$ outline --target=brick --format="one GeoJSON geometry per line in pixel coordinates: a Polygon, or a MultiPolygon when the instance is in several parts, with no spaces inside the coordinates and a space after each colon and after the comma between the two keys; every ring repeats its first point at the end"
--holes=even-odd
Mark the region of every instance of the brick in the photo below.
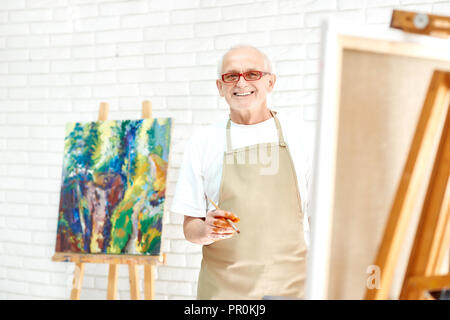
{"type": "Polygon", "coordinates": [[[172,239],[185,239],[183,230],[182,226],[176,225],[164,225],[163,230],[163,232],[166,236],[171,238],[172,239]]]}
{"type": "Polygon", "coordinates": [[[239,33],[245,30],[246,26],[245,20],[233,20],[231,21],[224,21],[204,23],[199,23],[195,24],[194,29],[195,27],[195,33],[196,37],[215,37],[219,35],[226,35],[232,33],[239,33]]]}
{"type": "Polygon", "coordinates": [[[144,29],[144,40],[148,40],[152,41],[156,40],[179,39],[194,38],[194,28],[192,24],[186,24],[184,25],[173,25],[149,27],[144,29]]]}
{"type": "Polygon", "coordinates": [[[67,267],[68,263],[54,262],[50,260],[51,256],[46,256],[48,257],[31,257],[33,258],[28,257],[24,257],[23,260],[23,267],[27,269],[30,269],[51,272],[64,272],[67,267]]]}
{"type": "Polygon", "coordinates": [[[95,69],[95,64],[94,60],[90,59],[85,59],[81,60],[76,60],[56,61],[52,61],[50,66],[51,68],[51,72],[58,72],[56,73],[63,72],[85,72],[94,71],[95,69]]]}
{"type": "Polygon", "coordinates": [[[196,66],[196,61],[195,56],[192,52],[187,54],[176,54],[154,55],[150,55],[145,57],[145,63],[146,67],[152,68],[161,67],[167,67],[190,66],[196,66]]]}
{"type": "Polygon", "coordinates": [[[31,245],[28,243],[16,243],[8,242],[5,248],[5,253],[8,255],[20,257],[34,257],[51,256],[54,251],[54,247],[31,245]]]}
{"type": "Polygon", "coordinates": [[[161,83],[156,82],[154,83],[143,84],[140,89],[148,95],[153,97],[156,96],[185,96],[189,94],[188,84],[185,82],[173,82],[169,85],[163,82],[161,83]]]}
{"type": "Polygon", "coordinates": [[[189,84],[189,90],[191,95],[218,95],[218,90],[215,81],[208,80],[210,81],[190,81],[189,84]]]}
{"type": "Polygon", "coordinates": [[[167,97],[167,107],[170,109],[178,109],[189,108],[193,110],[198,109],[210,109],[217,105],[217,101],[218,99],[216,95],[210,96],[190,96],[186,97],[180,96],[182,97],[167,97]]]}
{"type": "Polygon", "coordinates": [[[38,284],[30,284],[29,287],[30,293],[39,297],[52,298],[65,298],[69,297],[71,289],[66,287],[53,286],[38,284]]]}
{"type": "Polygon", "coordinates": [[[366,21],[368,24],[375,23],[389,23],[392,15],[392,8],[369,8],[371,9],[366,9],[366,21]]]}
{"type": "Polygon", "coordinates": [[[39,204],[43,205],[48,204],[48,195],[47,193],[37,192],[29,192],[19,191],[21,192],[13,191],[9,191],[7,192],[6,193],[6,199],[11,202],[16,203],[22,203],[26,198],[26,203],[29,204],[39,204]]]}
{"type": "Polygon", "coordinates": [[[7,274],[8,279],[18,281],[25,281],[28,283],[34,283],[49,284],[50,280],[50,276],[49,272],[43,271],[26,270],[22,269],[8,269],[7,274]]]}
{"type": "MultiPolygon", "coordinates": [[[[188,254],[193,253],[201,253],[202,247],[201,245],[195,244],[190,242],[186,240],[178,240],[174,239],[176,240],[171,240],[171,248],[173,253],[184,253],[188,254]]],[[[184,217],[183,216],[178,214],[178,216],[184,217]]]]}
{"type": "Polygon", "coordinates": [[[32,113],[11,113],[7,115],[7,123],[13,125],[45,125],[48,123],[48,119],[46,114],[32,113]]]}
{"type": "MultiPolygon", "coordinates": [[[[25,49],[5,49],[0,52],[0,61],[8,61],[27,60],[29,57],[29,50],[25,49]]],[[[2,80],[2,85],[4,85],[4,83],[2,80]]]]}
{"type": "Polygon", "coordinates": [[[135,55],[150,54],[163,53],[165,50],[165,42],[160,40],[156,41],[148,41],[137,43],[121,43],[117,44],[117,55],[120,56],[135,55]]]}
{"type": "Polygon", "coordinates": [[[93,17],[98,15],[98,8],[97,4],[91,4],[86,5],[82,5],[72,6],[67,8],[61,7],[63,8],[53,8],[53,19],[57,21],[64,21],[72,19],[77,20],[84,18],[93,17]]]}
{"type": "Polygon", "coordinates": [[[30,136],[37,138],[59,139],[64,139],[65,135],[65,131],[64,127],[60,126],[58,127],[54,126],[56,127],[30,127],[30,136]]]}
{"type": "MultiPolygon", "coordinates": [[[[72,104],[70,100],[64,99],[60,99],[58,100],[32,100],[28,101],[29,107],[29,111],[32,112],[47,112],[51,113],[56,111],[63,112],[70,112],[72,109],[72,104]]],[[[29,75],[29,79],[33,78],[29,75]]]]}
{"type": "Polygon", "coordinates": [[[129,29],[127,30],[105,31],[96,33],[96,42],[101,44],[104,43],[131,42],[143,41],[143,31],[140,29],[129,29]]]}
{"type": "Polygon", "coordinates": [[[24,36],[18,36],[12,37],[7,39],[7,47],[10,48],[25,48],[27,49],[37,47],[43,47],[48,46],[50,42],[50,38],[49,35],[28,35],[24,36]]]}
{"type": "Polygon", "coordinates": [[[271,1],[269,2],[256,3],[246,4],[241,4],[237,6],[228,6],[222,8],[222,15],[223,19],[227,20],[234,19],[244,19],[252,17],[267,16],[272,16],[277,9],[277,3],[271,1]]]}
{"type": "Polygon", "coordinates": [[[10,36],[25,35],[29,34],[29,25],[27,24],[2,24],[4,25],[0,25],[0,36],[10,36]]]}
{"type": "Polygon", "coordinates": [[[447,0],[447,2],[439,3],[434,3],[433,6],[432,11],[434,14],[443,15],[450,15],[450,4],[447,0]]]}
{"type": "Polygon", "coordinates": [[[331,17],[334,19],[340,19],[344,21],[352,21],[352,24],[356,24],[363,25],[365,22],[365,14],[364,10],[351,10],[347,11],[337,12],[315,13],[310,13],[306,14],[305,19],[305,27],[320,27],[323,21],[325,21],[331,17]]]}
{"type": "Polygon", "coordinates": [[[3,286],[8,293],[23,294],[28,294],[29,292],[29,284],[23,281],[18,281],[7,279],[5,281],[5,285],[3,286]]]}
{"type": "Polygon", "coordinates": [[[227,49],[235,45],[240,44],[248,44],[257,47],[267,46],[271,44],[270,38],[268,32],[254,32],[249,33],[234,35],[219,36],[215,38],[215,49],[227,49]]]}
{"type": "Polygon", "coordinates": [[[0,163],[28,163],[29,161],[29,156],[27,152],[17,151],[7,151],[2,154],[2,158],[0,158],[0,163]]]}
{"type": "Polygon", "coordinates": [[[151,13],[132,15],[121,16],[121,28],[139,28],[151,26],[170,24],[170,12],[152,12],[151,13]]]}
{"type": "Polygon", "coordinates": [[[280,91],[299,90],[303,88],[303,77],[299,76],[281,76],[277,78],[275,85],[275,91],[279,92],[280,91]]]}
{"type": "MultiPolygon", "coordinates": [[[[26,177],[43,178],[47,178],[48,176],[48,167],[46,166],[24,165],[9,164],[7,167],[8,176],[13,177],[26,177]]],[[[46,148],[41,148],[44,149],[46,148]]]]}
{"type": "Polygon", "coordinates": [[[70,59],[71,57],[71,52],[69,48],[36,48],[30,50],[30,59],[33,60],[46,60],[59,59],[57,60],[64,59],[70,59]]]}
{"type": "Polygon", "coordinates": [[[300,14],[278,15],[274,16],[264,17],[251,18],[247,20],[247,31],[251,32],[256,31],[260,31],[273,30],[294,28],[296,29],[304,27],[304,14],[302,13],[300,14]]]}
{"type": "Polygon", "coordinates": [[[220,120],[224,118],[227,114],[222,110],[204,110],[206,111],[200,110],[196,110],[194,113],[193,123],[196,124],[210,124],[220,120]]]}
{"type": "Polygon", "coordinates": [[[151,82],[155,82],[160,81],[164,79],[164,69],[146,69],[141,70],[122,70],[117,72],[117,79],[119,83],[134,83],[151,82]]]}
{"type": "Polygon", "coordinates": [[[31,22],[48,21],[52,20],[52,11],[48,9],[36,9],[34,10],[28,9],[24,11],[11,11],[9,14],[9,20],[12,22],[31,22]]]}
{"type": "Polygon", "coordinates": [[[26,3],[25,0],[2,0],[0,3],[0,10],[14,10],[23,9],[26,7],[26,3]]]}
{"type": "Polygon", "coordinates": [[[18,216],[28,216],[28,205],[20,203],[19,204],[9,203],[0,203],[0,215],[6,216],[13,215],[17,217],[18,216]]]}
{"type": "Polygon", "coordinates": [[[57,22],[59,21],[53,22],[45,22],[33,23],[29,24],[31,33],[36,34],[53,34],[70,33],[74,31],[73,25],[72,22],[62,21],[64,22],[57,22]]]}
{"type": "Polygon", "coordinates": [[[123,69],[143,69],[144,65],[144,57],[116,57],[114,58],[106,58],[101,60],[97,62],[97,70],[107,70],[107,71],[123,69]]]}
{"type": "MultiPolygon", "coordinates": [[[[19,74],[42,73],[48,73],[50,69],[50,65],[48,62],[38,61],[29,61],[25,62],[14,62],[9,64],[9,69],[11,73],[19,74]]],[[[41,90],[45,92],[45,90],[39,89],[41,90]]],[[[20,89],[15,89],[18,90],[20,89]]]]}
{"type": "Polygon", "coordinates": [[[28,75],[29,83],[32,86],[70,86],[71,82],[71,76],[67,74],[48,74],[44,75],[41,74],[37,75],[28,75]]]}
{"type": "Polygon", "coordinates": [[[148,11],[147,1],[128,1],[124,2],[112,3],[99,4],[99,14],[103,16],[104,15],[123,15],[136,14],[148,11]]]}
{"type": "Polygon", "coordinates": [[[62,35],[51,35],[50,38],[50,45],[53,46],[74,46],[89,45],[93,45],[95,41],[95,38],[94,33],[70,33],[72,34],[62,35]]]}
{"type": "Polygon", "coordinates": [[[26,86],[27,84],[27,76],[25,75],[9,75],[1,76],[0,74],[0,82],[3,87],[11,87],[26,86]]]}
{"type": "Polygon", "coordinates": [[[279,13],[283,14],[287,13],[302,12],[313,12],[329,10],[333,10],[337,9],[337,5],[336,0],[317,0],[313,1],[307,0],[279,0],[279,13]]]}
{"type": "Polygon", "coordinates": [[[49,92],[49,97],[52,99],[60,99],[75,98],[79,99],[84,98],[91,98],[92,96],[92,87],[88,86],[70,86],[68,87],[50,87],[49,92]]]}
{"type": "Polygon", "coordinates": [[[33,231],[32,238],[33,243],[43,245],[49,245],[53,246],[55,245],[56,237],[54,233],[52,232],[37,231],[33,231]]]}
{"type": "Polygon", "coordinates": [[[1,240],[6,242],[7,241],[11,241],[21,243],[31,243],[32,239],[32,233],[29,231],[18,230],[12,229],[4,229],[6,230],[2,230],[0,237],[1,240]]]}
{"type": "Polygon", "coordinates": [[[192,253],[193,254],[187,254],[186,257],[186,267],[197,268],[199,268],[201,264],[202,256],[202,254],[200,253],[196,254],[192,253]]]}
{"type": "Polygon", "coordinates": [[[215,67],[211,66],[206,66],[202,67],[184,67],[170,68],[166,69],[167,81],[183,81],[204,80],[211,80],[216,79],[217,72],[215,67]]]}
{"type": "Polygon", "coordinates": [[[50,179],[48,178],[44,180],[40,179],[26,179],[25,183],[24,190],[31,191],[42,191],[55,192],[59,192],[61,187],[60,186],[60,180],[58,179],[50,179]]]}
{"type": "Polygon", "coordinates": [[[76,47],[71,49],[71,54],[73,58],[87,58],[108,57],[112,57],[116,56],[117,52],[116,47],[115,45],[99,45],[97,46],[90,46],[76,47]]]}
{"type": "Polygon", "coordinates": [[[173,10],[171,13],[171,22],[175,24],[192,23],[196,23],[212,21],[218,21],[221,17],[221,8],[199,8],[192,10],[173,10]]]}
{"type": "Polygon", "coordinates": [[[120,16],[110,17],[101,17],[95,16],[97,17],[81,19],[76,20],[74,24],[75,32],[90,32],[110,30],[119,29],[120,27],[120,16]]]}
{"type": "Polygon", "coordinates": [[[7,178],[3,177],[0,181],[0,189],[7,190],[21,190],[25,188],[25,180],[22,178],[7,178]]]}
{"type": "Polygon", "coordinates": [[[94,87],[93,90],[92,96],[98,98],[120,96],[135,96],[139,94],[139,85],[137,84],[124,84],[120,85],[116,84],[117,85],[98,86],[94,87]]]}
{"type": "Polygon", "coordinates": [[[337,5],[338,9],[343,10],[359,9],[364,8],[367,4],[367,0],[366,1],[354,0],[337,0],[337,5]]]}
{"type": "Polygon", "coordinates": [[[189,52],[208,51],[214,49],[214,39],[204,38],[206,39],[194,38],[195,39],[179,40],[167,40],[166,45],[166,49],[168,53],[174,52],[174,53],[178,52],[182,52],[184,53],[189,52]]]}

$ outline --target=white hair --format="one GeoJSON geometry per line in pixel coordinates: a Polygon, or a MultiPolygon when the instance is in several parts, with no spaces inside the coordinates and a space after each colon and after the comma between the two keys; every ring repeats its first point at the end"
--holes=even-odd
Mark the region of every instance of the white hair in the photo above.
{"type": "Polygon", "coordinates": [[[246,48],[252,49],[257,51],[258,52],[263,56],[264,60],[265,67],[268,72],[272,73],[273,71],[272,65],[270,60],[266,54],[259,49],[253,46],[245,44],[240,44],[232,47],[225,52],[219,60],[217,66],[217,70],[218,78],[221,78],[223,58],[224,58],[226,54],[235,49],[246,48]]]}

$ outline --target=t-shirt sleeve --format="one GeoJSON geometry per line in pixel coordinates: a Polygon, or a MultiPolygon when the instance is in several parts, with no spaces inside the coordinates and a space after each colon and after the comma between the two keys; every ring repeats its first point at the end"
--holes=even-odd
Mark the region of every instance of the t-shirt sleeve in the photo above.
{"type": "Polygon", "coordinates": [[[198,135],[193,135],[186,145],[175,190],[175,192],[171,207],[172,212],[195,217],[206,217],[206,204],[204,188],[203,177],[201,170],[201,157],[198,139],[198,135]]]}

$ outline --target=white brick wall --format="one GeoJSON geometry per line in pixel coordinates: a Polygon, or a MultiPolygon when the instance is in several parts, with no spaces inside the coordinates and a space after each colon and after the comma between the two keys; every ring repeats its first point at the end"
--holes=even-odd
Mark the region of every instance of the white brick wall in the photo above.
{"type": "MultiPolygon", "coordinates": [[[[103,101],[110,103],[110,119],[139,118],[142,100],[152,100],[154,117],[174,117],[173,156],[168,179],[167,206],[171,203],[185,143],[195,126],[208,124],[227,113],[227,104],[218,97],[215,86],[216,64],[222,53],[232,45],[245,42],[261,47],[271,58],[278,76],[277,88],[270,99],[277,108],[294,108],[303,114],[304,124],[314,131],[316,118],[320,43],[320,20],[332,16],[339,16],[361,25],[371,24],[384,28],[388,28],[392,7],[450,15],[450,1],[424,0],[135,0],[52,0],[42,1],[20,0],[0,0],[0,299],[23,299],[68,298],[74,264],[50,262],[54,249],[65,122],[96,120],[99,103],[103,101]]],[[[184,241],[181,216],[168,212],[164,219],[163,250],[167,255],[167,264],[157,268],[156,299],[195,299],[196,284],[201,258],[201,247],[184,241]]],[[[107,265],[86,265],[81,299],[104,299],[106,295],[107,265]]],[[[119,299],[129,299],[127,266],[119,266],[119,299]]],[[[143,271],[141,267],[140,278],[142,288],[143,271]]]]}

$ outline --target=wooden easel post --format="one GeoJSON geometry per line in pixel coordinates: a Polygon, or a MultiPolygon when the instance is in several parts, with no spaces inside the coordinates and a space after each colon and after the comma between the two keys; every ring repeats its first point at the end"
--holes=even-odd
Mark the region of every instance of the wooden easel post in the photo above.
{"type": "MultiPolygon", "coordinates": [[[[424,277],[434,276],[437,271],[437,262],[441,263],[445,249],[444,245],[448,245],[449,237],[449,194],[447,190],[449,173],[450,149],[448,133],[449,127],[449,112],[450,72],[435,71],[432,78],[408,156],[386,226],[380,247],[374,264],[381,269],[381,287],[377,289],[367,289],[365,299],[387,299],[390,291],[393,276],[401,247],[420,188],[423,184],[427,165],[431,159],[432,148],[442,119],[446,119],[440,141],[440,145],[436,158],[432,176],[415,240],[414,248],[410,260],[401,298],[419,298],[420,294],[413,288],[416,281],[422,284],[421,294],[423,291],[424,277]],[[435,239],[435,233],[439,230],[439,236],[435,239]],[[411,289],[416,292],[410,295],[411,289]]],[[[447,278],[443,279],[448,282],[447,278]]]]}
{"type": "MultiPolygon", "coordinates": [[[[140,299],[138,264],[144,264],[144,299],[149,300],[154,299],[154,288],[155,264],[164,264],[166,260],[165,253],[158,256],[135,256],[123,255],[101,254],[86,254],[68,253],[56,252],[52,258],[53,261],[69,261],[75,263],[75,268],[70,299],[79,301],[80,297],[84,271],[84,263],[104,263],[109,264],[107,295],[107,300],[113,300],[117,298],[118,268],[119,264],[127,264],[129,269],[130,294],[131,300],[136,300],[140,299]]],[[[98,120],[103,121],[107,120],[109,109],[108,103],[102,102],[99,109],[98,120]]],[[[144,101],[142,105],[142,118],[146,119],[151,118],[152,113],[150,101],[144,101]]]]}

